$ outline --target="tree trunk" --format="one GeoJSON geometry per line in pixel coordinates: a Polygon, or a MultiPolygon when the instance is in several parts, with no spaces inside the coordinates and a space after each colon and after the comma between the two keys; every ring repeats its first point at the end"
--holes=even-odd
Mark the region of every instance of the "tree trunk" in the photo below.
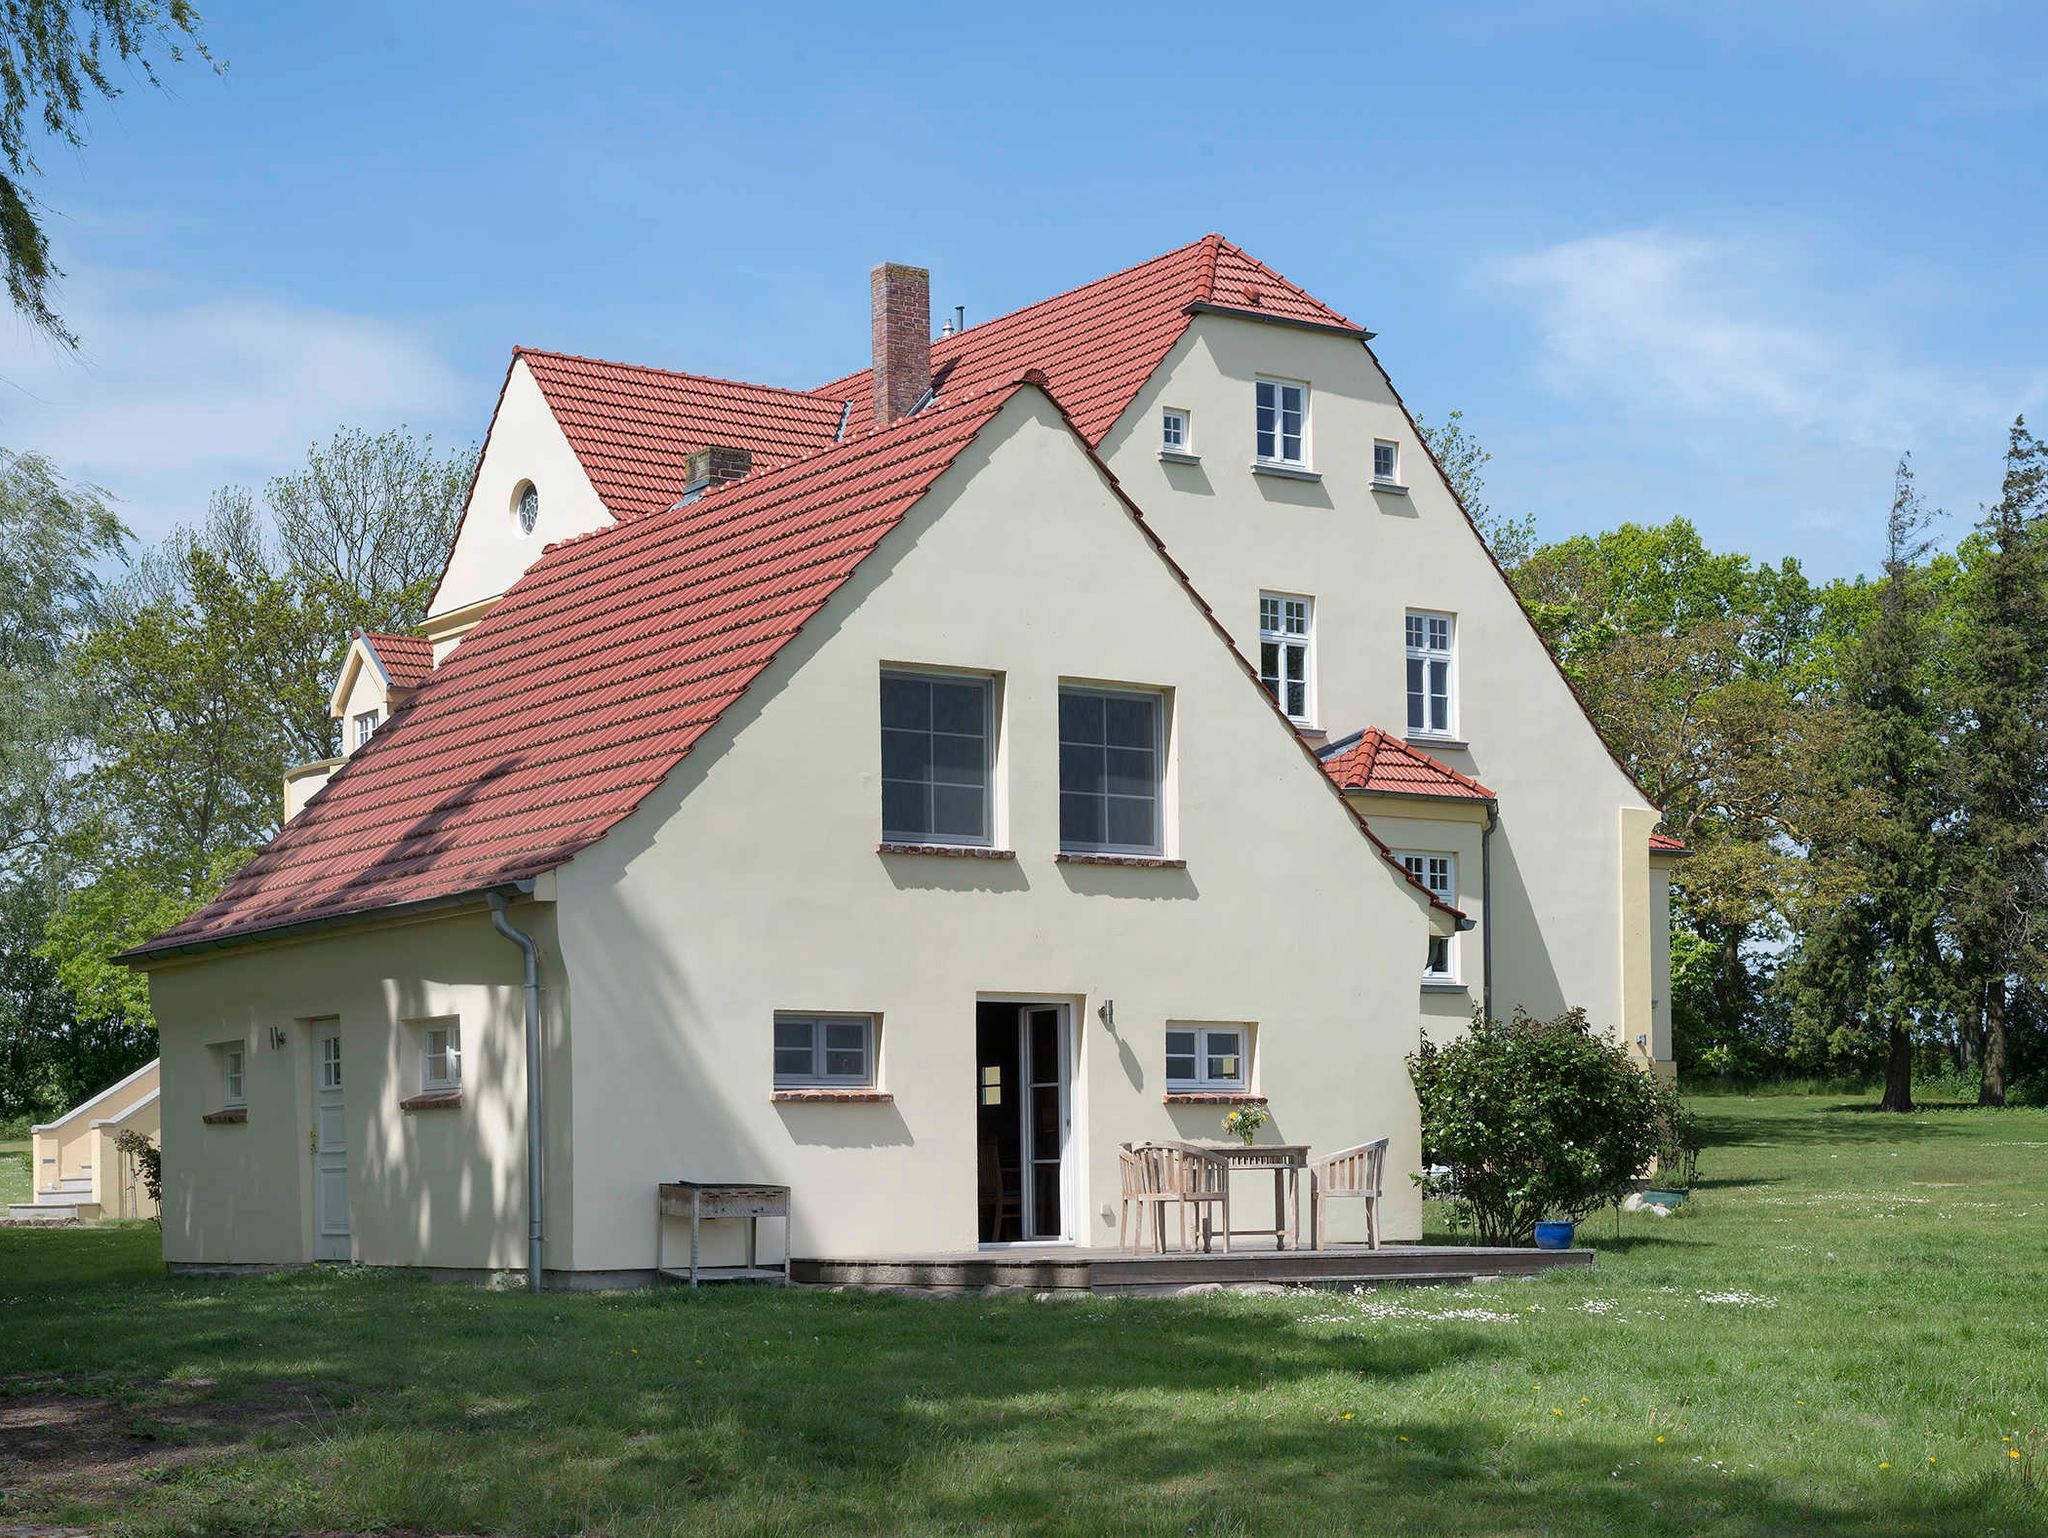
{"type": "Polygon", "coordinates": [[[1895,1024],[1890,1026],[1885,1090],[1878,1109],[1890,1112],[1909,1112],[1913,1110],[1911,1086],[1912,1072],[1912,1043],[1910,1034],[1905,1027],[1895,1024]]]}
{"type": "Polygon", "coordinates": [[[2006,1039],[2007,987],[2005,978],[1992,979],[1985,998],[1982,1060],[1983,1074],[1978,1103],[1983,1106],[2004,1107],[2007,1099],[2006,1072],[2006,1039]]]}

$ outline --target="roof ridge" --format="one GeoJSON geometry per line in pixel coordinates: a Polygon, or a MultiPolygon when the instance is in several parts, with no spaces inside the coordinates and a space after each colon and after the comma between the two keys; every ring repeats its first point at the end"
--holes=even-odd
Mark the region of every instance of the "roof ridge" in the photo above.
{"type": "Polygon", "coordinates": [[[514,356],[535,356],[654,374],[666,377],[785,395],[823,403],[816,391],[719,376],[653,365],[572,353],[520,344],[513,347],[514,356]]]}
{"type": "MultiPolygon", "coordinates": [[[[1165,262],[1220,236],[1206,235],[1145,259],[1020,305],[961,330],[950,337],[934,339],[935,348],[943,343],[960,344],[962,339],[1028,312],[1165,262]]],[[[816,387],[811,393],[822,396],[872,370],[869,366],[851,370],[816,387]]]]}
{"type": "MultiPolygon", "coordinates": [[[[1363,332],[1365,328],[1311,293],[1269,263],[1251,254],[1244,248],[1218,235],[1219,248],[1228,248],[1236,257],[1257,268],[1288,289],[1299,299],[1315,306],[1333,317],[1345,327],[1363,332]]],[[[1224,303],[1213,298],[1214,269],[1212,265],[1212,303],[1224,303]]],[[[1244,306],[1225,306],[1236,309],[1244,306]]]]}

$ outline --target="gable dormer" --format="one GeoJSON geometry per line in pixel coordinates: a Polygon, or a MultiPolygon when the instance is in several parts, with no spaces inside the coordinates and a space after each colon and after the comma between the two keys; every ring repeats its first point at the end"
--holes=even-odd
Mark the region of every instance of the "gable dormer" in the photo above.
{"type": "Polygon", "coordinates": [[[430,643],[420,637],[383,633],[359,632],[349,647],[330,701],[330,714],[342,723],[341,753],[345,759],[364,745],[389,716],[432,673],[434,664],[430,643]]]}

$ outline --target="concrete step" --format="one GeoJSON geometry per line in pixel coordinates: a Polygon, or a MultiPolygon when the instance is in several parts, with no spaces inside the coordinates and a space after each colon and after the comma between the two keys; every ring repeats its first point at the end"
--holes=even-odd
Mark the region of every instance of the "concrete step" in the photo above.
{"type": "Polygon", "coordinates": [[[8,1209],[9,1221],[28,1223],[53,1223],[97,1219],[101,1213],[101,1205],[91,1201],[68,1202],[39,1202],[27,1204],[11,1204],[8,1209]]]}
{"type": "Polygon", "coordinates": [[[38,1194],[67,1196],[90,1192],[92,1185],[92,1176],[87,1174],[59,1178],[51,1185],[41,1188],[38,1194]]]}

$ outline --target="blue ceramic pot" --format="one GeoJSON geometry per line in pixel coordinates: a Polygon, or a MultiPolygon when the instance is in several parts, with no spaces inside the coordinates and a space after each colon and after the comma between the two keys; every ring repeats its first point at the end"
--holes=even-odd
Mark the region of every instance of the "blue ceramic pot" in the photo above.
{"type": "Polygon", "coordinates": [[[1534,1240],[1536,1248],[1546,1250],[1569,1250],[1573,1243],[1575,1224],[1571,1222],[1538,1222],[1534,1230],[1534,1240]]]}

